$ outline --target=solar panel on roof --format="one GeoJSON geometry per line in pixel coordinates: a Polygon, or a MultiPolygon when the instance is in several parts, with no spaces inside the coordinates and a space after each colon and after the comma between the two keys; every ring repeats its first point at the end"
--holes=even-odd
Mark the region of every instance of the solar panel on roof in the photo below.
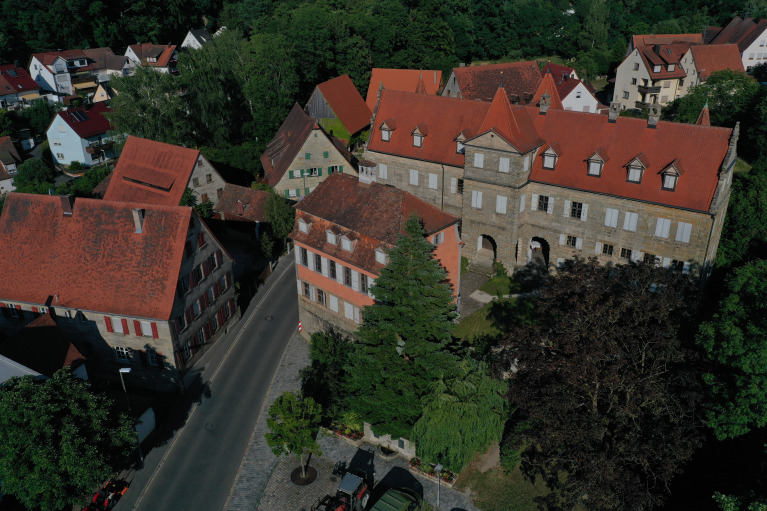
{"type": "Polygon", "coordinates": [[[12,77],[17,77],[17,74],[15,70],[11,69],[12,70],[8,70],[8,75],[12,77]]]}
{"type": "Polygon", "coordinates": [[[75,119],[72,119],[76,122],[80,122],[83,121],[88,120],[88,116],[82,111],[75,111],[70,113],[70,116],[75,119]]]}

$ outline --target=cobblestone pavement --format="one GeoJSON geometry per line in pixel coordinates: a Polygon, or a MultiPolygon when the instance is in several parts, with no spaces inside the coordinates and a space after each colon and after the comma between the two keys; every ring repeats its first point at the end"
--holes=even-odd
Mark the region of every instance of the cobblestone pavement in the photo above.
{"type": "MultiPolygon", "coordinates": [[[[309,364],[309,343],[296,333],[292,338],[270,388],[258,421],[252,435],[245,455],[242,461],[228,499],[224,507],[224,511],[255,511],[261,495],[280,460],[275,457],[266,443],[264,436],[267,431],[266,420],[268,407],[285,391],[294,391],[300,389],[299,370],[309,364]]],[[[279,506],[271,509],[278,510],[286,508],[279,506]]],[[[290,458],[294,463],[296,458],[290,458]]]]}
{"type": "MultiPolygon", "coordinates": [[[[333,475],[333,470],[339,463],[345,465],[349,471],[365,475],[367,480],[375,482],[370,503],[377,501],[386,489],[394,487],[405,487],[414,490],[436,509],[437,495],[437,485],[435,481],[409,471],[408,461],[402,458],[385,459],[380,456],[372,445],[363,443],[359,448],[343,440],[331,435],[321,435],[319,441],[323,455],[312,460],[311,465],[318,469],[318,479],[307,487],[296,487],[290,480],[290,472],[297,466],[296,457],[287,457],[282,460],[269,481],[257,511],[271,511],[277,509],[284,511],[308,511],[313,503],[327,494],[334,494],[341,478],[333,475]]],[[[480,511],[473,505],[470,496],[442,485],[440,489],[440,511],[480,511]]]]}
{"type": "Polygon", "coordinates": [[[461,275],[461,319],[465,318],[478,310],[489,302],[484,303],[471,297],[472,293],[478,290],[489,278],[486,276],[471,272],[467,272],[461,275]]]}

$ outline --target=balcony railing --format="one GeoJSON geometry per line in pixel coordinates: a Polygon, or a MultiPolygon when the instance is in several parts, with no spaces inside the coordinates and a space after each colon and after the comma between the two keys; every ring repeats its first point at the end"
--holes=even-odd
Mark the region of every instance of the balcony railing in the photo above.
{"type": "Polygon", "coordinates": [[[662,87],[658,86],[654,86],[640,85],[638,87],[638,92],[641,94],[653,94],[660,93],[662,87]]]}
{"type": "Polygon", "coordinates": [[[86,147],[86,152],[89,154],[96,154],[102,151],[106,151],[110,150],[114,144],[114,142],[110,140],[104,141],[93,141],[89,142],[88,147],[86,147]]]}

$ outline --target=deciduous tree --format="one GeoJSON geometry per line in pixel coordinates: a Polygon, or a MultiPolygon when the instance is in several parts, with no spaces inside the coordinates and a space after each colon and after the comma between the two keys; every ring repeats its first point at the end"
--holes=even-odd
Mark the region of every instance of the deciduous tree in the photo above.
{"type": "Polygon", "coordinates": [[[60,370],[50,379],[41,381],[28,376],[10,379],[0,387],[0,476],[3,492],[15,496],[29,509],[56,510],[75,505],[82,506],[87,493],[104,482],[114,470],[119,468],[135,446],[136,436],[132,421],[113,413],[109,399],[92,391],[88,382],[75,377],[67,370],[60,370]]]}
{"type": "Polygon", "coordinates": [[[53,182],[55,175],[54,171],[42,160],[38,158],[34,158],[21,163],[18,167],[18,171],[14,179],[14,184],[18,192],[25,193],[46,193],[48,188],[53,186],[53,182]]]}
{"type": "Polygon", "coordinates": [[[322,412],[321,407],[311,398],[285,391],[270,407],[267,422],[270,432],[265,435],[266,440],[275,456],[292,453],[296,454],[301,464],[302,478],[306,477],[304,458],[304,454],[308,453],[321,455],[322,453],[315,437],[321,420],[322,412]]]}
{"type": "Polygon", "coordinates": [[[516,424],[528,426],[523,436],[505,440],[531,446],[523,454],[523,468],[543,476],[553,491],[545,500],[549,509],[569,508],[581,501],[590,509],[648,510],[662,501],[669,482],[694,451],[698,441],[698,409],[702,393],[697,384],[695,352],[680,337],[680,330],[694,314],[697,292],[686,276],[644,264],[609,268],[590,262],[569,262],[541,293],[537,310],[538,324],[520,327],[506,337],[497,368],[510,374],[509,396],[516,424]]]}

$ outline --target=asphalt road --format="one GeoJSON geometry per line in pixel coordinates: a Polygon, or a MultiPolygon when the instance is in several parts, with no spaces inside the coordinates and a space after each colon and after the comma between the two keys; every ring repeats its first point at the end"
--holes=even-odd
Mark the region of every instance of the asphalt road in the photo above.
{"type": "Polygon", "coordinates": [[[285,257],[272,277],[259,292],[235,328],[212,349],[210,359],[201,361],[200,377],[187,393],[188,397],[200,396],[192,407],[185,424],[161,447],[147,455],[145,467],[135,475],[129,491],[116,510],[219,511],[224,506],[271,382],[290,338],[296,331],[298,316],[293,257],[285,257]]]}

